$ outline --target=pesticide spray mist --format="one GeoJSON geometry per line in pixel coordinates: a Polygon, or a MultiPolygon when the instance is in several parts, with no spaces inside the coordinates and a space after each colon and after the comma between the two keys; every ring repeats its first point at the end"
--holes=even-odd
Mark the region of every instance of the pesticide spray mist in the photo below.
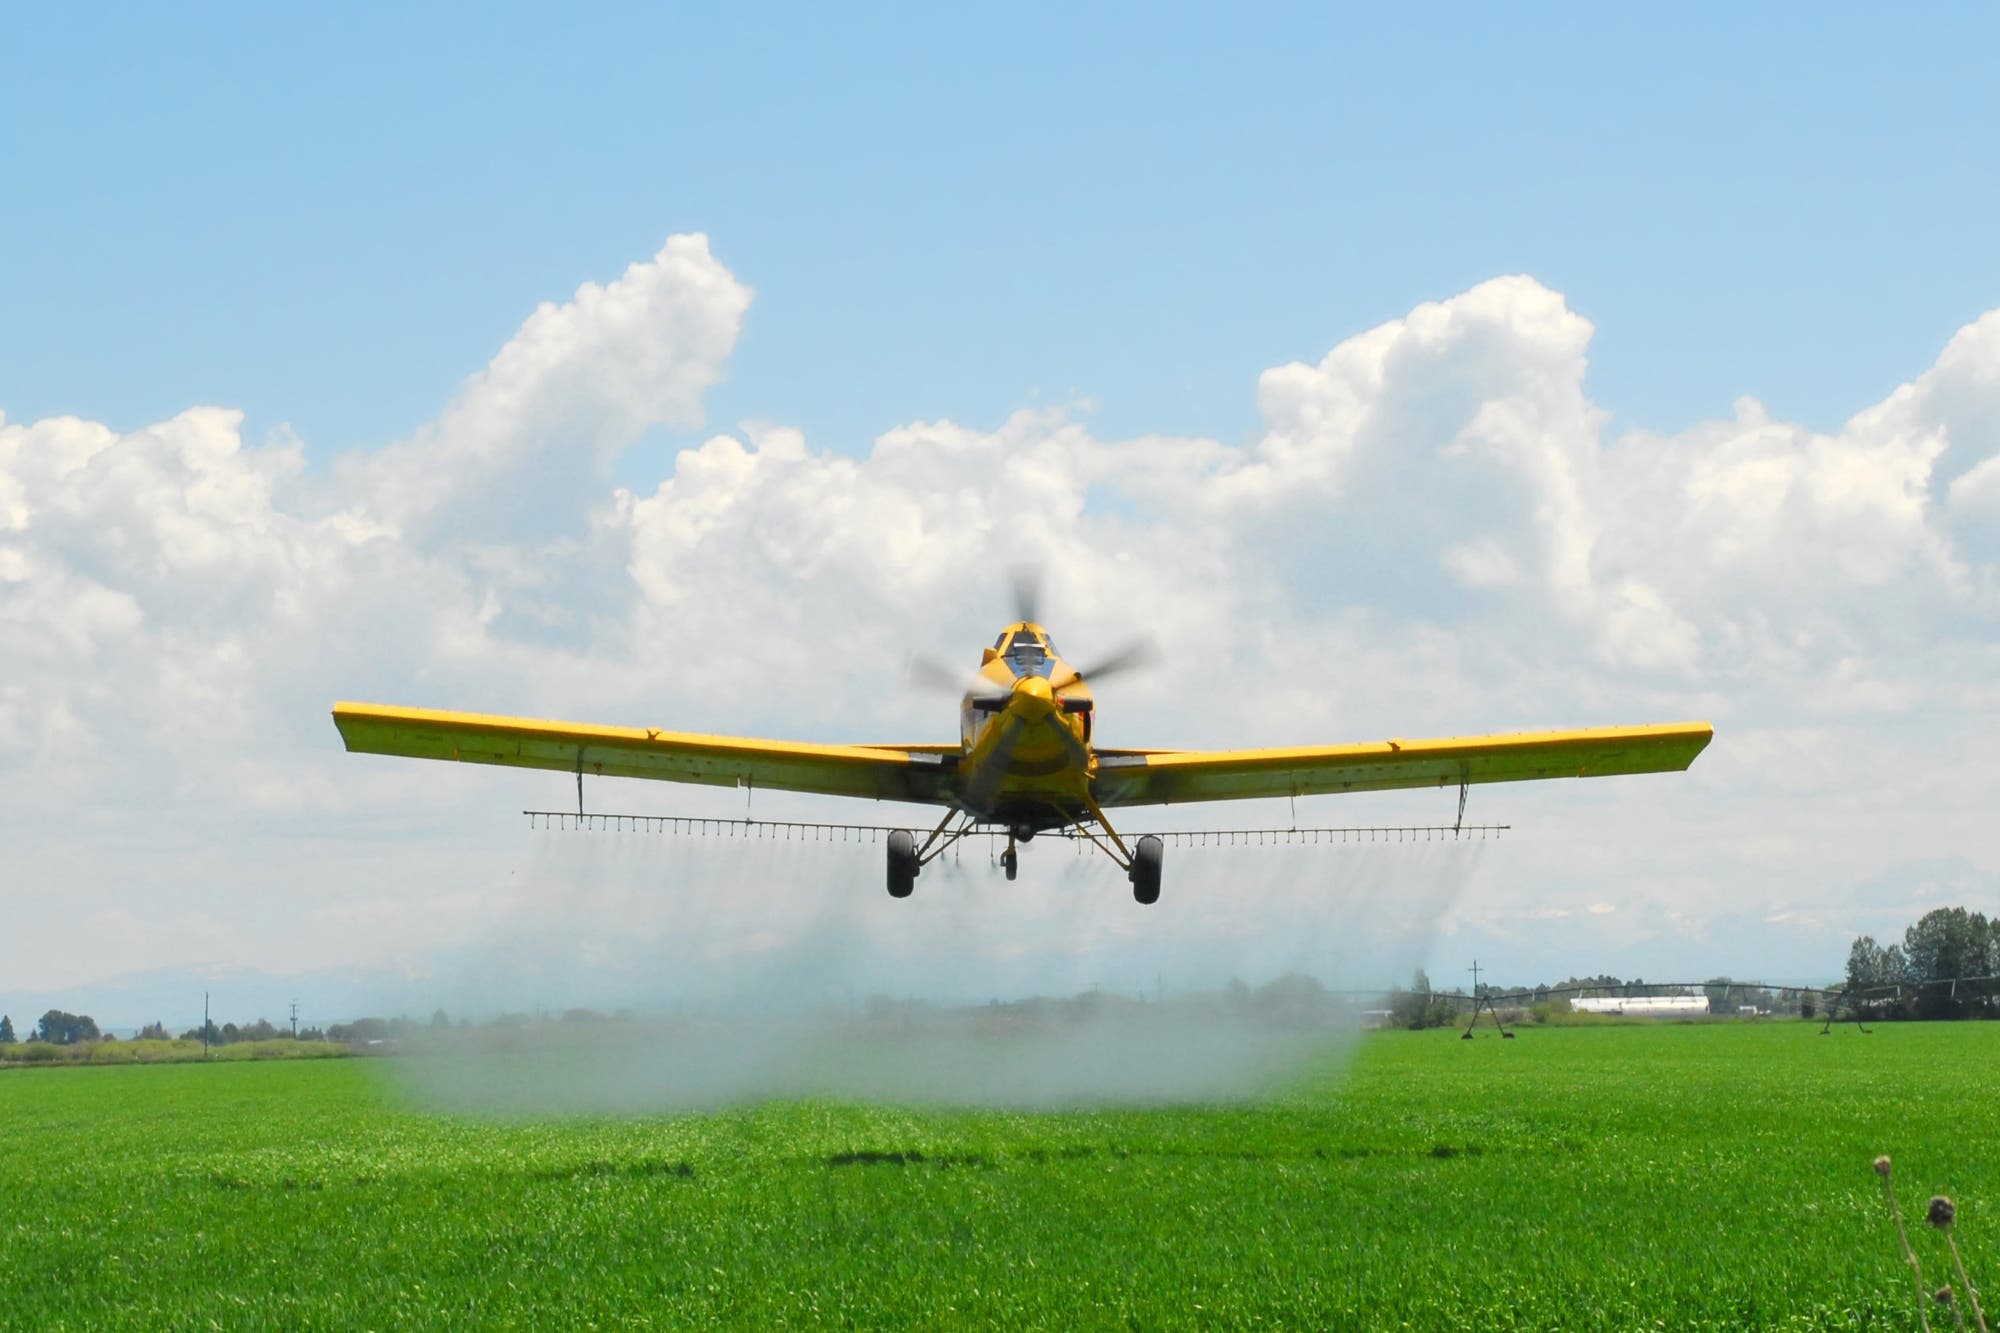
{"type": "Polygon", "coordinates": [[[882,890],[882,846],[627,833],[533,833],[518,902],[442,990],[451,1012],[520,1018],[421,1044],[400,1066],[418,1097],[450,1109],[501,1114],[628,1113],[705,1108],[778,1097],[1035,1107],[1255,1098],[1351,1036],[1365,1002],[1335,1005],[1301,976],[1334,990],[1387,988],[1421,963],[1437,923],[1477,870],[1480,842],[1172,849],[1160,904],[1138,907],[1120,871],[1099,853],[1053,838],[1023,848],[1020,880],[1006,882],[981,838],[927,866],[911,899],[894,901],[882,890]]]}

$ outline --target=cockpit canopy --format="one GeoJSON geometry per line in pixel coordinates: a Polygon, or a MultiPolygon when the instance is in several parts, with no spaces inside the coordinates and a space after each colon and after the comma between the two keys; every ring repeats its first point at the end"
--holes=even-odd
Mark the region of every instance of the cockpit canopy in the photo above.
{"type": "Polygon", "coordinates": [[[1038,629],[1022,626],[1003,631],[994,646],[1015,676],[1034,675],[1045,676],[1049,675],[1056,652],[1052,643],[1038,629]]]}

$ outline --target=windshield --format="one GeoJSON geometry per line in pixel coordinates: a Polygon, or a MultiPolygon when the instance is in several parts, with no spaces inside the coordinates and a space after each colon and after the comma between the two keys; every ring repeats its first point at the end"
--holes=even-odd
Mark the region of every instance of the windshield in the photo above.
{"type": "Polygon", "coordinates": [[[1016,632],[1004,652],[1004,658],[1009,668],[1016,676],[1027,675],[1047,676],[1051,671],[1050,649],[1031,632],[1026,630],[1016,632]]]}

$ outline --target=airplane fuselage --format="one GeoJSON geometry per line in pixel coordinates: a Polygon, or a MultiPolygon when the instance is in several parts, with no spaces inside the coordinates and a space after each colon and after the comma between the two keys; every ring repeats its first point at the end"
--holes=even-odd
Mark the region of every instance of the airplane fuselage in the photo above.
{"type": "Polygon", "coordinates": [[[961,703],[961,751],[959,774],[966,813],[1006,823],[1029,832],[1071,823],[1087,808],[1096,759],[1091,747],[1095,702],[1076,670],[1056,654],[1043,629],[1029,621],[1008,626],[985,653],[979,676],[961,703]]]}

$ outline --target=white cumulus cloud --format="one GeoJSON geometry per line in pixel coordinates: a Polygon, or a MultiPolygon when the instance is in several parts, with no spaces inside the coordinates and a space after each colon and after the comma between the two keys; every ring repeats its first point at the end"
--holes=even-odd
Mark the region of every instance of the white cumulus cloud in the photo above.
{"type": "MultiPolygon", "coordinates": [[[[0,936],[0,968],[54,980],[219,951],[268,965],[328,962],[467,938],[509,869],[504,812],[547,791],[548,778],[345,757],[325,715],[336,696],[859,740],[949,739],[951,702],[909,693],[900,673],[910,651],[973,656],[1007,614],[1005,571],[1029,563],[1045,570],[1045,614],[1065,651],[1084,659],[1145,628],[1164,640],[1166,665],[1104,689],[1103,739],[1124,744],[1284,743],[1713,715],[1720,739],[1688,777],[1493,790],[1475,800],[1541,830],[1488,856],[1491,901],[1460,904],[1457,931],[1510,921],[1618,922],[1619,940],[1696,956],[1706,927],[1749,902],[1799,921],[1816,896],[1943,854],[1994,871],[1975,831],[1995,733],[1995,564],[2000,561],[2000,313],[1960,331],[1931,370],[1829,434],[1774,419],[1750,399],[1683,432],[1607,435],[1609,415],[1584,392],[1592,326],[1532,277],[1499,277],[1247,383],[1263,424],[1244,444],[1194,438],[1098,439],[1082,408],[1025,410],[1000,423],[907,422],[856,450],[777,423],[738,424],[681,451],[653,485],[617,490],[612,465],[647,430],[697,431],[750,308],[751,291],[690,235],[610,281],[546,305],[415,435],[314,468],[298,440],[244,441],[239,413],[205,406],[130,434],[69,417],[0,427],[0,819],[24,875],[61,878],[120,926],[94,945],[0,936]],[[375,934],[385,879],[408,901],[393,942],[375,934]]],[[[1326,823],[1437,809],[1389,796],[1307,814],[1326,823]]],[[[654,809],[717,798],[649,790],[654,809]]],[[[1824,927],[1867,917],[1850,895],[1824,927]]]]}

